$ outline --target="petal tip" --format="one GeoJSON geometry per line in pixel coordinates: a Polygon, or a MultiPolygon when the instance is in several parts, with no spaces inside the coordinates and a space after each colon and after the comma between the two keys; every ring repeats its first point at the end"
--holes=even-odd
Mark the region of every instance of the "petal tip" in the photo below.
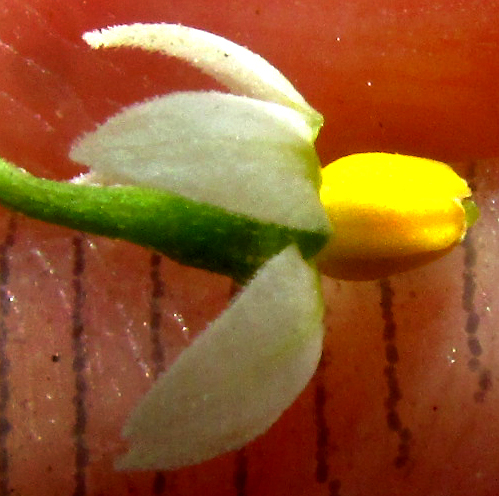
{"type": "Polygon", "coordinates": [[[83,33],[82,38],[91,48],[97,49],[103,46],[104,46],[103,36],[102,35],[102,31],[100,30],[92,30],[94,31],[90,31],[83,33]]]}

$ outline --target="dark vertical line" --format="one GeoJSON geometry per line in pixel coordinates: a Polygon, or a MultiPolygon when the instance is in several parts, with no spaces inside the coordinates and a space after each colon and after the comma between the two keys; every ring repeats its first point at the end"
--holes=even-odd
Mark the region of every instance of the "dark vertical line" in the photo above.
{"type": "Polygon", "coordinates": [[[341,483],[339,479],[335,479],[331,480],[328,487],[329,491],[329,496],[340,496],[341,483]]]}
{"type": "Polygon", "coordinates": [[[161,263],[161,256],[157,253],[152,253],[150,261],[150,279],[152,284],[152,288],[150,302],[150,321],[149,325],[150,331],[150,337],[152,348],[152,352],[153,374],[155,379],[164,369],[164,353],[161,342],[160,335],[162,317],[161,308],[161,300],[164,296],[164,283],[162,279],[160,271],[161,263]]]}
{"type": "Polygon", "coordinates": [[[164,494],[165,494],[166,488],[166,478],[164,473],[160,472],[156,472],[154,476],[153,483],[153,494],[154,496],[158,496],[164,494]]]}
{"type": "MultiPolygon", "coordinates": [[[[477,262],[477,253],[474,243],[472,229],[470,229],[467,234],[465,239],[462,244],[464,251],[463,287],[462,302],[462,307],[466,314],[465,332],[467,337],[467,343],[469,352],[471,357],[468,363],[469,370],[478,374],[478,389],[473,395],[475,402],[484,402],[486,394],[492,387],[492,375],[489,369],[483,366],[480,358],[483,353],[483,348],[479,338],[480,317],[476,310],[475,300],[476,286],[476,278],[475,269],[477,262]]],[[[475,163],[471,162],[467,177],[470,188],[473,192],[476,191],[476,170],[475,163]]]]}
{"type": "Polygon", "coordinates": [[[464,259],[463,282],[462,307],[466,314],[465,332],[467,337],[468,350],[471,356],[468,365],[469,370],[478,374],[478,390],[473,394],[475,402],[483,402],[487,393],[492,387],[491,371],[483,366],[480,358],[483,353],[483,348],[479,338],[480,317],[477,312],[475,303],[476,283],[475,269],[477,256],[476,250],[474,246],[472,234],[469,232],[462,244],[465,251],[464,259]]]}
{"type": "MultiPolygon", "coordinates": [[[[165,291],[164,284],[160,271],[162,258],[160,254],[153,252],[150,259],[150,279],[152,286],[150,298],[150,318],[149,327],[152,350],[151,354],[153,371],[153,377],[156,379],[164,370],[164,353],[160,337],[160,333],[162,321],[161,304],[161,300],[164,296],[165,291]]],[[[159,496],[166,493],[166,488],[167,482],[165,474],[161,472],[156,472],[153,481],[152,492],[154,496],[159,496]]]]}
{"type": "Polygon", "coordinates": [[[327,391],[325,375],[329,360],[329,358],[324,351],[315,374],[314,416],[314,420],[316,431],[316,451],[315,455],[316,463],[315,478],[317,483],[323,484],[327,484],[329,494],[333,496],[339,496],[339,492],[341,485],[340,479],[333,479],[329,480],[330,474],[329,457],[330,453],[338,449],[336,443],[331,443],[330,436],[330,432],[327,421],[326,409],[327,399],[327,391]]]}
{"type": "Polygon", "coordinates": [[[236,456],[234,478],[234,485],[236,492],[236,496],[247,496],[248,463],[246,449],[242,448],[237,452],[236,456]]]}
{"type": "MultiPolygon", "coordinates": [[[[248,470],[248,456],[245,446],[236,453],[234,474],[233,479],[233,483],[235,490],[237,496],[247,496],[248,470]]],[[[229,289],[228,300],[233,300],[241,290],[241,286],[234,281],[232,281],[229,289]]]]}
{"type": "Polygon", "coordinates": [[[324,483],[327,481],[329,472],[328,459],[329,430],[327,424],[325,411],[326,403],[326,389],[324,379],[325,360],[323,355],[320,361],[316,374],[315,381],[315,415],[314,417],[316,429],[316,481],[319,483],[324,483]]]}
{"type": "Polygon", "coordinates": [[[464,258],[463,283],[462,306],[467,316],[466,320],[465,329],[467,336],[468,349],[472,357],[468,362],[469,370],[476,371],[481,367],[480,358],[482,351],[482,347],[477,335],[480,322],[480,317],[476,312],[474,300],[476,289],[476,283],[474,270],[476,263],[476,251],[469,232],[462,244],[465,251],[464,258]]]}
{"type": "Polygon", "coordinates": [[[10,301],[7,288],[10,278],[10,251],[15,242],[16,226],[16,215],[10,215],[6,236],[0,248],[0,496],[6,496],[10,494],[9,485],[9,457],[7,445],[7,439],[11,429],[11,425],[8,419],[7,412],[10,395],[10,382],[9,378],[10,366],[10,361],[7,354],[8,328],[6,324],[6,319],[10,310],[10,301]]]}
{"type": "Polygon", "coordinates": [[[86,474],[86,468],[88,464],[88,449],[86,443],[86,428],[87,424],[86,399],[87,386],[85,377],[86,359],[86,353],[84,339],[83,309],[85,300],[85,295],[82,278],[85,268],[85,258],[82,235],[74,236],[72,244],[73,252],[72,284],[73,288],[72,331],[73,362],[72,366],[75,379],[75,394],[73,398],[76,418],[73,429],[75,448],[75,488],[72,496],[83,496],[87,495],[86,474]]]}
{"type": "Polygon", "coordinates": [[[408,428],[403,426],[401,419],[397,410],[398,402],[403,398],[398,379],[396,365],[399,360],[399,356],[396,341],[396,325],[393,314],[393,300],[394,292],[388,279],[380,280],[382,317],[384,322],[383,339],[385,346],[385,353],[387,364],[384,370],[384,374],[387,381],[388,395],[385,401],[385,407],[387,412],[386,417],[387,425],[389,429],[397,434],[399,438],[398,454],[394,461],[395,468],[401,468],[405,466],[409,460],[410,443],[412,438],[412,433],[408,428]]]}

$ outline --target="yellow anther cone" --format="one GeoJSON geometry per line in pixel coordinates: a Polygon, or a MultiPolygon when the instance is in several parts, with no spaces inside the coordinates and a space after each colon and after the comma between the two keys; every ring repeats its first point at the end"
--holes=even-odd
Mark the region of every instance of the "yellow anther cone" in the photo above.
{"type": "Polygon", "coordinates": [[[466,213],[461,201],[472,194],[467,183],[445,164],[431,160],[384,153],[367,153],[347,156],[328,165],[322,172],[321,200],[327,212],[333,227],[333,237],[318,256],[319,267],[324,274],[346,279],[372,279],[418,266],[440,256],[463,238],[467,227],[466,213]]]}

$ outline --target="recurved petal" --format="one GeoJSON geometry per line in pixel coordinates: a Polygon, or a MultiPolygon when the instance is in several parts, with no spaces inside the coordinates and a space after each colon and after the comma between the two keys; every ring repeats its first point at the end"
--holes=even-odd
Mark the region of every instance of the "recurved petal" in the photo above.
{"type": "Polygon", "coordinates": [[[137,23],[129,25],[120,25],[85,33],[82,38],[93,48],[108,47],[136,47],[151,51],[157,51],[184,60],[206,73],[225,86],[233,93],[280,104],[294,109],[302,113],[314,130],[314,138],[322,124],[322,116],[309,105],[288,80],[273,66],[264,59],[251,51],[224,38],[202,30],[179,25],[162,23],[148,24],[137,23]]]}
{"type": "Polygon", "coordinates": [[[230,307],[181,355],[168,372],[161,376],[135,409],[124,429],[124,434],[131,442],[131,451],[118,461],[117,466],[122,469],[169,469],[198,463],[242,446],[267,430],[302,391],[315,371],[321,354],[323,335],[323,303],[317,270],[303,260],[295,246],[290,246],[266,263],[230,307]]]}

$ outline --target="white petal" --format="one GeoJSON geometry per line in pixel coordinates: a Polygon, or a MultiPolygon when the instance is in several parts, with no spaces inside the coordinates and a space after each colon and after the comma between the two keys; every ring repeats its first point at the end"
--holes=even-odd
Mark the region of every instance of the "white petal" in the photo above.
{"type": "Polygon", "coordinates": [[[222,207],[232,212],[298,229],[313,230],[328,230],[328,221],[317,192],[320,164],[311,141],[310,129],[304,122],[300,113],[280,105],[238,96],[214,92],[184,92],[175,93],[127,108],[79,141],[70,153],[72,159],[88,166],[105,183],[135,184],[168,190],[198,201],[222,207]]]}
{"type": "Polygon", "coordinates": [[[306,264],[295,247],[290,246],[263,266],[236,301],[184,352],[167,373],[162,375],[136,408],[124,429],[124,435],[130,439],[131,450],[118,461],[117,467],[121,469],[169,469],[198,463],[242,446],[267,430],[302,391],[315,371],[321,354],[323,334],[323,305],[318,275],[315,269],[306,264]]]}
{"type": "Polygon", "coordinates": [[[249,96],[254,98],[277,103],[293,108],[304,114],[316,133],[322,124],[322,116],[310,106],[283,75],[263,58],[247,49],[221,37],[205,31],[179,25],[161,23],[155,24],[120,25],[85,33],[82,38],[92,47],[137,47],[147,50],[160,52],[186,61],[211,76],[229,89],[232,93],[249,96]]]}

